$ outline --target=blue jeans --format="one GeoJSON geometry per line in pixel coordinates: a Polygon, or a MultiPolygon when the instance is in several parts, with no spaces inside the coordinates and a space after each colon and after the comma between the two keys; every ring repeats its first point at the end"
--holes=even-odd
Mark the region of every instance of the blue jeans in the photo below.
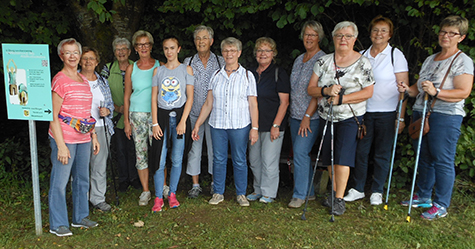
{"type": "Polygon", "coordinates": [[[183,134],[182,138],[178,139],[177,136],[176,125],[177,127],[177,121],[176,117],[169,117],[169,128],[164,131],[163,139],[163,143],[161,152],[159,168],[154,175],[155,195],[160,198],[163,198],[164,172],[166,166],[167,150],[168,152],[167,143],[168,139],[171,139],[171,160],[172,166],[170,176],[170,193],[176,193],[178,183],[180,178],[182,167],[182,163],[185,144],[185,139],[184,137],[188,134],[183,134]]]}
{"type": "MultiPolygon", "coordinates": [[[[294,174],[294,185],[293,198],[305,199],[307,195],[307,191],[311,180],[313,175],[313,167],[311,161],[310,153],[318,135],[319,119],[311,120],[310,124],[310,128],[312,131],[312,133],[308,133],[308,137],[303,137],[298,135],[298,131],[300,126],[301,121],[290,117],[290,128],[293,150],[294,174]]],[[[314,188],[312,183],[310,192],[310,196],[314,196],[314,188]]]]}
{"type": "Polygon", "coordinates": [[[248,170],[246,158],[246,154],[249,137],[250,125],[240,129],[216,129],[211,126],[211,134],[213,146],[213,169],[214,191],[215,193],[223,195],[225,190],[226,171],[227,167],[228,153],[228,142],[230,144],[234,175],[234,179],[237,195],[245,195],[247,187],[248,170]]]}
{"type": "Polygon", "coordinates": [[[66,166],[57,160],[58,149],[55,140],[50,136],[51,157],[52,167],[50,181],[50,187],[48,199],[49,203],[49,215],[50,229],[55,230],[62,226],[69,227],[66,199],[66,188],[72,174],[72,198],[73,202],[72,219],[72,223],[78,223],[89,215],[89,204],[88,200],[89,182],[89,163],[91,151],[91,143],[71,144],[66,144],[70,152],[70,157],[66,166]]]}
{"type": "MultiPolygon", "coordinates": [[[[435,197],[432,201],[448,209],[450,205],[455,177],[455,170],[454,163],[456,151],[456,146],[461,132],[460,129],[463,117],[459,115],[450,115],[432,112],[429,120],[430,130],[422,139],[420,156],[418,168],[418,178],[417,182],[418,188],[418,196],[421,198],[431,198],[432,194],[432,190],[435,184],[435,197]]],[[[421,112],[414,112],[413,116],[413,120],[417,120],[421,116],[421,112]]],[[[414,140],[414,146],[417,150],[417,140],[414,140]]]]}
{"type": "Polygon", "coordinates": [[[372,193],[383,193],[384,187],[389,171],[391,157],[391,153],[395,132],[395,124],[396,112],[367,112],[364,116],[364,124],[366,125],[367,133],[366,135],[362,140],[358,142],[356,154],[356,162],[353,174],[353,178],[355,182],[355,186],[354,188],[360,192],[364,192],[367,175],[369,156],[372,146],[374,149],[374,158],[372,158],[374,162],[373,182],[371,187],[372,193]]]}

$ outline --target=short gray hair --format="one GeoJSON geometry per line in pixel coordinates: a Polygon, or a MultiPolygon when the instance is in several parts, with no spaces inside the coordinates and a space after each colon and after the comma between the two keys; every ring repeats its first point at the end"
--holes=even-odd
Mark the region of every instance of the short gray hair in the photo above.
{"type": "Polygon", "coordinates": [[[196,27],[193,34],[193,39],[196,39],[197,34],[202,31],[207,31],[210,37],[208,38],[213,39],[214,35],[214,32],[212,28],[208,26],[202,25],[200,25],[196,27]]]}
{"type": "Polygon", "coordinates": [[[354,23],[350,21],[342,21],[335,26],[333,31],[332,32],[332,36],[335,36],[336,32],[344,28],[351,27],[353,29],[354,33],[354,37],[357,38],[358,36],[358,29],[355,23],[354,23]]]}
{"type": "Polygon", "coordinates": [[[238,51],[242,51],[242,42],[236,38],[232,37],[229,37],[225,39],[221,42],[221,50],[223,50],[223,47],[226,46],[232,46],[236,47],[238,51]]]}
{"type": "Polygon", "coordinates": [[[319,22],[312,20],[308,20],[310,21],[305,22],[301,30],[300,39],[302,39],[303,41],[305,30],[308,27],[315,31],[318,34],[319,38],[319,43],[325,36],[324,31],[322,26],[319,22]]]}
{"type": "Polygon", "coordinates": [[[116,47],[119,45],[126,45],[129,50],[131,49],[131,44],[129,40],[125,38],[118,37],[117,39],[116,37],[112,43],[113,50],[114,52],[116,51],[116,47]]]}
{"type": "Polygon", "coordinates": [[[70,45],[74,44],[78,46],[80,55],[82,55],[82,47],[80,43],[73,38],[69,38],[61,41],[58,45],[57,49],[58,55],[61,55],[63,48],[63,46],[67,44],[70,45]]]}
{"type": "Polygon", "coordinates": [[[138,30],[140,31],[135,32],[132,38],[132,44],[135,48],[136,42],[137,44],[137,39],[141,37],[147,37],[152,45],[154,44],[153,36],[148,32],[143,30],[138,30]]]}

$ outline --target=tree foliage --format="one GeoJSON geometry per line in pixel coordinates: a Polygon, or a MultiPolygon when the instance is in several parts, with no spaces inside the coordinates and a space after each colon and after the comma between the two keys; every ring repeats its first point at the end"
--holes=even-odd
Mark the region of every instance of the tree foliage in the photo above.
{"type": "MultiPolygon", "coordinates": [[[[72,36],[77,37],[83,44],[98,48],[107,60],[111,60],[112,56],[110,44],[115,36],[130,38],[136,30],[143,29],[152,33],[155,39],[153,57],[164,60],[159,42],[168,36],[176,36],[182,44],[181,60],[195,52],[192,36],[194,28],[200,24],[210,25],[215,31],[215,41],[212,50],[219,52],[219,42],[228,36],[234,36],[243,42],[243,54],[240,61],[246,68],[255,66],[253,51],[254,41],[261,36],[271,36],[277,43],[279,54],[277,61],[283,68],[290,72],[294,58],[305,51],[299,37],[301,26],[306,21],[312,19],[322,23],[326,36],[321,42],[322,49],[328,53],[333,51],[330,35],[335,24],[341,21],[348,20],[355,22],[360,30],[356,49],[361,50],[370,46],[368,27],[370,20],[380,14],[390,18],[394,23],[396,30],[390,42],[403,51],[409,63],[411,84],[415,82],[421,65],[425,58],[439,50],[437,36],[440,21],[448,15],[462,15],[470,21],[468,36],[460,45],[461,49],[471,57],[475,59],[475,6],[472,1],[466,0],[443,1],[439,0],[325,0],[321,1],[301,0],[180,0],[149,1],[141,0],[71,0],[54,2],[45,0],[9,0],[0,2],[0,38],[2,42],[47,43],[54,48],[61,39],[72,36]]],[[[473,92],[466,102],[467,111],[470,115],[464,120],[461,137],[457,149],[456,163],[458,171],[469,177],[475,177],[475,131],[471,128],[475,123],[475,97],[473,92]]],[[[410,170],[414,162],[414,153],[410,140],[404,134],[400,140],[398,151],[398,184],[403,184],[411,178],[406,174],[413,174],[410,170]]]]}

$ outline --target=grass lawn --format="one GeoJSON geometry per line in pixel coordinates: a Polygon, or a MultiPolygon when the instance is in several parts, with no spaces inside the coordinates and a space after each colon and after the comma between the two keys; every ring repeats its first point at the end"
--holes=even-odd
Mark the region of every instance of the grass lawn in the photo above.
{"type": "MultiPolygon", "coordinates": [[[[58,237],[49,233],[47,198],[47,190],[42,189],[42,206],[43,236],[35,235],[34,212],[31,189],[19,189],[10,185],[1,185],[0,193],[0,248],[241,248],[475,248],[475,201],[473,184],[464,184],[457,181],[452,204],[448,210],[449,214],[446,218],[432,221],[422,220],[419,216],[423,210],[412,208],[411,223],[406,222],[408,208],[398,205],[399,201],[409,196],[409,190],[392,190],[388,212],[382,206],[371,206],[368,199],[346,204],[347,210],[343,216],[335,217],[335,222],[329,222],[330,216],[327,209],[321,206],[319,197],[316,201],[310,201],[306,215],[307,221],[301,220],[302,209],[288,209],[287,205],[291,195],[291,188],[287,186],[280,189],[276,202],[269,204],[254,202],[248,207],[240,207],[235,200],[234,190],[231,183],[225,192],[225,201],[216,206],[209,205],[209,186],[203,188],[204,194],[196,199],[186,199],[188,184],[181,184],[177,197],[182,205],[176,209],[167,208],[159,213],[151,213],[152,201],[145,207],[139,207],[137,203],[140,190],[129,189],[127,193],[120,193],[120,206],[113,205],[113,212],[105,213],[91,209],[91,219],[99,222],[99,226],[91,229],[70,228],[75,235],[68,237],[58,237]],[[133,224],[140,221],[145,224],[141,227],[137,227],[133,224]]],[[[108,191],[108,199],[111,203],[114,199],[112,191],[108,191]]]]}

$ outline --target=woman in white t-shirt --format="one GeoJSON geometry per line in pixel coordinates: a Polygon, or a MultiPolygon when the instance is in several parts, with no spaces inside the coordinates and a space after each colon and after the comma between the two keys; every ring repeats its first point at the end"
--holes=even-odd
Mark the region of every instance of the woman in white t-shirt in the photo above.
{"type": "Polygon", "coordinates": [[[396,112],[399,94],[397,87],[397,82],[408,82],[408,67],[407,62],[403,54],[399,49],[391,47],[389,41],[393,35],[394,26],[391,20],[380,15],[372,20],[369,28],[372,47],[360,52],[368,58],[372,66],[375,82],[373,96],[367,100],[366,113],[363,118],[367,129],[367,135],[358,143],[356,157],[355,167],[352,176],[355,183],[354,187],[350,189],[344,199],[349,202],[364,198],[365,196],[364,189],[367,177],[368,165],[369,160],[374,161],[374,169],[370,201],[371,205],[378,205],[382,204],[382,195],[384,186],[389,172],[392,146],[395,133],[395,120],[400,123],[398,133],[404,129],[404,124],[405,102],[398,118],[396,112]],[[374,155],[370,159],[370,153],[372,146],[374,149],[374,155]]]}
{"type": "Polygon", "coordinates": [[[92,101],[91,114],[97,121],[95,127],[99,143],[102,145],[102,150],[95,156],[91,150],[90,169],[90,183],[89,200],[94,208],[98,209],[104,212],[110,211],[111,207],[106,201],[105,195],[107,187],[107,176],[106,172],[108,155],[109,153],[110,139],[114,132],[112,120],[112,116],[114,109],[114,104],[112,100],[110,89],[108,81],[98,74],[95,70],[100,61],[99,53],[95,48],[84,47],[80,62],[81,70],[79,72],[87,78],[93,96],[92,101]]]}

